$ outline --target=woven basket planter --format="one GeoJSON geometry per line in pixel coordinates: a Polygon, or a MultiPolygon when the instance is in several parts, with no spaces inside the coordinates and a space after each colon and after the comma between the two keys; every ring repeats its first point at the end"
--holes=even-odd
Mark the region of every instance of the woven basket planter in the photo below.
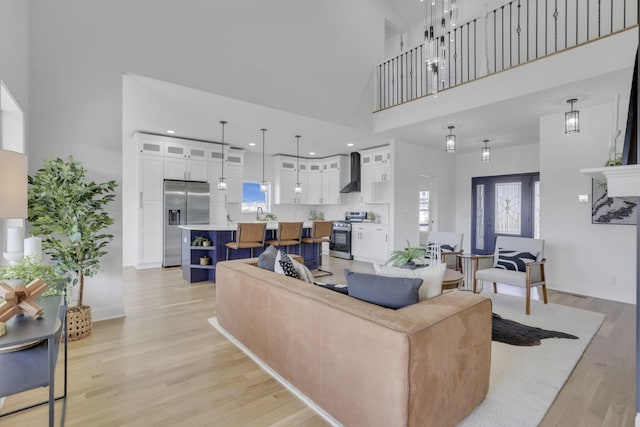
{"type": "Polygon", "coordinates": [[[79,340],[89,335],[92,330],[92,315],[90,306],[82,305],[84,306],[75,306],[67,308],[67,332],[69,341],[74,341],[79,340]]]}

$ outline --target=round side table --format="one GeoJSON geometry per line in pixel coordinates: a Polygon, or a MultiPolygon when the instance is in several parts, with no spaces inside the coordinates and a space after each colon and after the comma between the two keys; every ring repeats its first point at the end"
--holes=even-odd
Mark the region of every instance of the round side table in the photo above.
{"type": "Polygon", "coordinates": [[[483,284],[481,280],[479,289],[475,278],[475,274],[478,269],[478,260],[486,258],[492,258],[492,255],[463,254],[465,253],[456,255],[461,260],[462,272],[464,278],[464,282],[458,289],[463,291],[467,291],[477,293],[481,293],[483,289],[483,284]]]}

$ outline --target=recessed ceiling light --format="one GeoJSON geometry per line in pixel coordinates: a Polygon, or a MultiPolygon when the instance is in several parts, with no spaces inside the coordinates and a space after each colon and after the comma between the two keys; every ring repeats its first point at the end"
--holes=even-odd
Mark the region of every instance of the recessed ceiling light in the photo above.
{"type": "Polygon", "coordinates": [[[313,152],[309,152],[309,155],[314,155],[317,153],[313,152]]]}
{"type": "Polygon", "coordinates": [[[171,134],[175,134],[175,130],[167,130],[166,133],[171,134]]]}
{"type": "Polygon", "coordinates": [[[257,145],[253,142],[249,142],[248,145],[250,146],[254,146],[257,145]]]}
{"type": "Polygon", "coordinates": [[[347,143],[348,148],[349,147],[353,147],[354,145],[354,143],[347,143]]]}

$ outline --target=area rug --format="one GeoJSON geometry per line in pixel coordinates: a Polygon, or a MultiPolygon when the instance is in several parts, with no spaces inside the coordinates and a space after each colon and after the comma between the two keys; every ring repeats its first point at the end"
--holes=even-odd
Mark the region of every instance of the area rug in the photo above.
{"type": "MultiPolygon", "coordinates": [[[[487,293],[482,295],[493,299],[493,312],[505,318],[527,325],[555,331],[560,331],[577,336],[579,339],[567,339],[549,338],[541,340],[541,345],[531,346],[515,346],[493,341],[492,346],[490,385],[489,393],[477,408],[458,425],[465,427],[533,427],[539,424],[605,318],[603,314],[552,304],[545,305],[536,301],[532,301],[531,316],[524,315],[524,299],[500,294],[487,293]]],[[[216,318],[212,317],[209,322],[260,366],[326,420],[330,425],[337,426],[341,425],[326,412],[274,371],[219,325],[216,318]]]]}
{"type": "Polygon", "coordinates": [[[559,392],[604,320],[604,314],[553,304],[546,304],[536,301],[531,301],[531,316],[524,315],[525,303],[524,298],[489,293],[482,294],[493,300],[493,312],[505,318],[524,324],[550,330],[560,331],[577,336],[580,339],[563,339],[553,338],[543,339],[540,346],[522,347],[514,346],[499,342],[492,342],[492,355],[489,393],[478,407],[458,425],[465,427],[518,427],[536,426],[540,423],[559,392]]]}

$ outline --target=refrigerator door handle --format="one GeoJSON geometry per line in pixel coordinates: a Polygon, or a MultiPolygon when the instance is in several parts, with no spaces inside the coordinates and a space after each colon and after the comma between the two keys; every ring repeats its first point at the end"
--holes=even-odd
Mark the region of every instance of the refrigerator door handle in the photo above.
{"type": "Polygon", "coordinates": [[[140,199],[139,197],[140,209],[144,208],[143,207],[143,193],[144,192],[140,191],[140,199]]]}

